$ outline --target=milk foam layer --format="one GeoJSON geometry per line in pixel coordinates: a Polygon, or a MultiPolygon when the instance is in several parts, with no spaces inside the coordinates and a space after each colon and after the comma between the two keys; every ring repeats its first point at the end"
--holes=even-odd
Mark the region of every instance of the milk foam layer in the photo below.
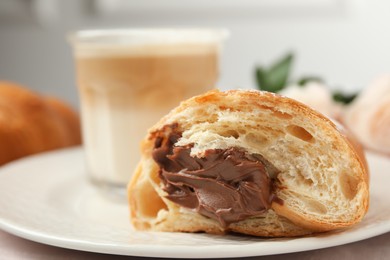
{"type": "Polygon", "coordinates": [[[219,48],[221,41],[227,37],[228,33],[226,30],[213,30],[193,29],[189,30],[183,29],[134,29],[132,30],[97,30],[81,31],[70,36],[70,41],[74,44],[75,54],[78,57],[100,56],[123,55],[134,55],[141,56],[148,55],[152,56],[156,55],[193,54],[214,51],[216,47],[219,48]]]}

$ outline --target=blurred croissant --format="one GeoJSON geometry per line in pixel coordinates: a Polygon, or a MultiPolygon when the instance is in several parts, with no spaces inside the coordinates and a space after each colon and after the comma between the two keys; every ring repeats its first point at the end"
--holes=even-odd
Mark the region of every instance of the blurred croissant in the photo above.
{"type": "Polygon", "coordinates": [[[37,153],[70,146],[81,144],[80,125],[78,114],[71,109],[67,104],[62,101],[52,97],[45,97],[33,92],[22,86],[13,83],[0,81],[0,165],[25,156],[37,153]]]}

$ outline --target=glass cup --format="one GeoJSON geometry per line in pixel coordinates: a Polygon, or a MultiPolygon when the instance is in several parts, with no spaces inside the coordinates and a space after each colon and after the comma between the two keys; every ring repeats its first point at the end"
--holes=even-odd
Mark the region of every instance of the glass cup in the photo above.
{"type": "Polygon", "coordinates": [[[140,141],[147,135],[147,129],[153,125],[163,116],[185,99],[214,88],[218,77],[218,62],[221,45],[227,34],[227,30],[195,29],[137,29],[113,30],[86,30],[73,33],[68,36],[73,47],[81,109],[83,138],[88,174],[93,183],[105,189],[124,190],[140,158],[140,141]]]}

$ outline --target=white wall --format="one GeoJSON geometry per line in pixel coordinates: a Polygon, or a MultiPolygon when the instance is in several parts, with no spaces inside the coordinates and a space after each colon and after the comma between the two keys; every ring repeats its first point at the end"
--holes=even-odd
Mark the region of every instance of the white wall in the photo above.
{"type": "Polygon", "coordinates": [[[224,89],[239,87],[254,88],[253,72],[255,64],[266,64],[289,50],[294,50],[297,55],[294,75],[311,74],[320,75],[334,87],[339,86],[348,91],[362,88],[376,75],[390,71],[390,1],[382,0],[243,0],[216,0],[212,1],[200,0],[162,0],[158,1],[112,0],[85,1],[71,0],[66,1],[54,0],[1,0],[0,5],[0,78],[16,81],[27,85],[36,90],[60,96],[77,105],[77,94],[75,85],[71,50],[65,39],[66,32],[80,28],[135,27],[159,27],[176,26],[225,27],[230,29],[231,37],[226,43],[222,61],[220,86],[224,89]]]}

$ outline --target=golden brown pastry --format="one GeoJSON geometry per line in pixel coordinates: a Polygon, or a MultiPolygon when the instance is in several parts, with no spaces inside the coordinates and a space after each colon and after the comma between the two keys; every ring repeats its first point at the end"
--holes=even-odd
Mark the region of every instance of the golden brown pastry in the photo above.
{"type": "Polygon", "coordinates": [[[43,97],[19,85],[8,82],[0,82],[0,165],[25,156],[41,152],[81,144],[80,129],[80,125],[78,115],[66,104],[60,100],[52,97],[43,97]]]}
{"type": "Polygon", "coordinates": [[[363,154],[355,149],[352,143],[329,119],[310,108],[294,100],[270,93],[257,91],[234,90],[226,92],[211,91],[183,102],[151,128],[142,145],[142,158],[128,187],[128,193],[132,222],[135,228],[141,230],[222,233],[230,231],[258,236],[272,237],[279,236],[296,236],[348,227],[359,222],[367,212],[369,200],[368,172],[363,154]]]}

